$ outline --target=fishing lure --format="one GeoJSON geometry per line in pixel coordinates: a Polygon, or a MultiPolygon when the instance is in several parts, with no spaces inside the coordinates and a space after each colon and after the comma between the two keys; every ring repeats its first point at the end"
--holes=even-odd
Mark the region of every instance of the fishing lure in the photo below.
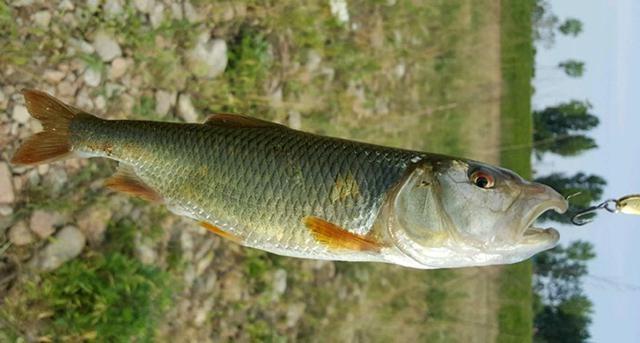
{"type": "Polygon", "coordinates": [[[640,215],[640,194],[634,194],[625,196],[618,199],[609,199],[599,204],[577,212],[571,219],[571,222],[575,225],[582,226],[592,221],[592,218],[584,218],[592,214],[596,211],[603,209],[611,213],[619,213],[640,215]]]}

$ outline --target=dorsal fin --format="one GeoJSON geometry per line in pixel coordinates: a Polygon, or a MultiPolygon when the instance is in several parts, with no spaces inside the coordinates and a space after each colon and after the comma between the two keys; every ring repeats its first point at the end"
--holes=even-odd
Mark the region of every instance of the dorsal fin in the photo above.
{"type": "Polygon", "coordinates": [[[219,113],[210,116],[205,122],[204,124],[217,126],[224,127],[236,128],[251,127],[257,128],[258,127],[273,127],[286,128],[286,126],[268,121],[247,116],[243,115],[226,113],[219,113]]]}
{"type": "Polygon", "coordinates": [[[105,186],[111,189],[139,197],[151,202],[162,202],[163,200],[160,194],[159,194],[141,179],[136,174],[132,167],[126,164],[120,163],[118,169],[114,175],[113,175],[105,181],[105,186]]]}

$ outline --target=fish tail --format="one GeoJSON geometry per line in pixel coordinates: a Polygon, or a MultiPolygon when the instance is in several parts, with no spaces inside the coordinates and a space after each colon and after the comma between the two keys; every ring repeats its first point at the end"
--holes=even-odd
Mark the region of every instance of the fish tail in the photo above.
{"type": "Polygon", "coordinates": [[[44,92],[30,89],[26,89],[22,91],[25,98],[27,108],[32,117],[39,120],[43,126],[43,131],[35,134],[27,139],[19,148],[12,158],[11,163],[19,165],[34,165],[51,162],[69,157],[72,153],[72,145],[70,141],[70,123],[79,117],[86,117],[91,115],[65,104],[44,92]]]}

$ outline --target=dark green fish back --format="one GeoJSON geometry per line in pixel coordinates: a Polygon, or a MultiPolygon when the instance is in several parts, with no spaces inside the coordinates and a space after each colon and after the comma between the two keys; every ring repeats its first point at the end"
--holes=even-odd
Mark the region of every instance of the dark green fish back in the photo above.
{"type": "Polygon", "coordinates": [[[357,234],[366,234],[374,220],[386,193],[402,176],[410,163],[419,153],[309,134],[279,126],[255,127],[230,127],[211,124],[182,124],[134,121],[106,121],[91,119],[95,122],[76,123],[74,127],[74,149],[113,158],[132,165],[141,178],[164,197],[167,203],[174,211],[209,222],[243,238],[248,246],[255,242],[269,246],[275,251],[306,242],[312,239],[301,221],[306,216],[316,216],[357,234]]]}

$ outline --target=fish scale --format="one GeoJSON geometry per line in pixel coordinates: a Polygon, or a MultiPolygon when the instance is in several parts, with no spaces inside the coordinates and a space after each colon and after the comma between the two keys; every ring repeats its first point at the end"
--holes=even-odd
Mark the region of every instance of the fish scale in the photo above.
{"type": "Polygon", "coordinates": [[[280,249],[322,252],[329,258],[334,254],[319,244],[310,247],[306,244],[313,239],[301,220],[307,216],[316,216],[359,235],[367,235],[387,192],[402,176],[411,160],[419,155],[414,152],[318,136],[276,126],[264,128],[222,127],[211,125],[179,124],[127,121],[107,121],[91,119],[91,134],[78,136],[73,149],[104,156],[104,151],[91,150],[90,146],[103,146],[109,143],[114,146],[110,157],[134,166],[139,177],[163,196],[171,208],[176,208],[193,218],[213,223],[246,240],[244,244],[263,248],[267,245],[273,245],[273,251],[280,249]],[[358,190],[357,195],[337,200],[330,198],[338,179],[350,176],[354,179],[358,190]],[[201,175],[197,172],[202,168],[208,171],[201,175]]]}

